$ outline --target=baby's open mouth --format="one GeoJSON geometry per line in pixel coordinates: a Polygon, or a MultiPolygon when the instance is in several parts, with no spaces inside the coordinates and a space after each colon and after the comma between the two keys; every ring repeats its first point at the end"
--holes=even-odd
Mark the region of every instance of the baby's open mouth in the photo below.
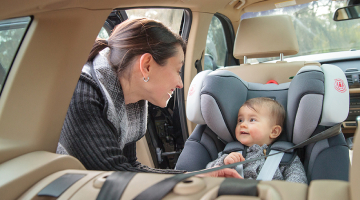
{"type": "Polygon", "coordinates": [[[239,133],[244,134],[249,134],[249,133],[242,131],[239,133]]]}

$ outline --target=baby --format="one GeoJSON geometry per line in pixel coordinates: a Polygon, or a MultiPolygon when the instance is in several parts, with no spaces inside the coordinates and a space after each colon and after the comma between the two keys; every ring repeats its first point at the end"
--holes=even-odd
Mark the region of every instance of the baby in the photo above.
{"type": "MultiPolygon", "coordinates": [[[[236,137],[239,142],[248,147],[246,151],[246,159],[252,159],[266,154],[266,150],[276,139],[281,134],[285,116],[285,111],[282,105],[276,101],[269,98],[259,97],[261,98],[253,98],[246,101],[239,110],[238,115],[238,120],[235,132],[236,137]]],[[[273,177],[273,180],[284,180],[293,182],[306,183],[307,185],[307,180],[304,168],[298,156],[288,165],[280,165],[277,169],[273,177]]],[[[208,163],[207,168],[231,164],[237,162],[244,161],[245,159],[240,153],[234,152],[227,154],[220,152],[218,158],[212,162],[208,163]]],[[[265,158],[243,165],[244,178],[249,179],[256,179],[259,174],[261,169],[265,162],[265,158]]]]}

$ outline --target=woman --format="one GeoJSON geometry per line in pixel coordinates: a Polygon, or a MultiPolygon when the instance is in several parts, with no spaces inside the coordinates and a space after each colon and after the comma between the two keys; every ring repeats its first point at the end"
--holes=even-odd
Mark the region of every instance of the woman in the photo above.
{"type": "MultiPolygon", "coordinates": [[[[143,165],[136,161],[136,142],[144,136],[147,123],[147,101],[164,108],[174,89],[184,87],[180,75],[183,64],[186,45],[180,36],[174,34],[162,24],[153,20],[143,18],[125,21],[116,27],[108,40],[96,40],[89,56],[87,64],[83,68],[80,78],[72,98],[61,133],[57,153],[69,154],[80,160],[88,170],[111,170],[164,173],[182,173],[185,171],[165,169],[154,169],[143,165]]],[[[211,176],[236,176],[234,171],[225,170],[211,174],[211,176]]]]}

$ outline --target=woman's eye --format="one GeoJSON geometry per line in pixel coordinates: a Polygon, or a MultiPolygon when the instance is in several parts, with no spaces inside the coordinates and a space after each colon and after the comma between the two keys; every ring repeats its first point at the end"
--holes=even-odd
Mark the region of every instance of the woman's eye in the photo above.
{"type": "Polygon", "coordinates": [[[179,71],[179,75],[181,75],[181,73],[183,72],[179,71]]]}

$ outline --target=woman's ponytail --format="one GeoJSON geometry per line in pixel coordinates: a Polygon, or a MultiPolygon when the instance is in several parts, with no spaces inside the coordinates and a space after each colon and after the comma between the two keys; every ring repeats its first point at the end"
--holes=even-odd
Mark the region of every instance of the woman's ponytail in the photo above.
{"type": "Polygon", "coordinates": [[[108,47],[108,41],[103,39],[96,39],[96,40],[92,48],[88,58],[87,62],[92,62],[94,59],[98,54],[98,53],[107,47],[108,47]]]}

